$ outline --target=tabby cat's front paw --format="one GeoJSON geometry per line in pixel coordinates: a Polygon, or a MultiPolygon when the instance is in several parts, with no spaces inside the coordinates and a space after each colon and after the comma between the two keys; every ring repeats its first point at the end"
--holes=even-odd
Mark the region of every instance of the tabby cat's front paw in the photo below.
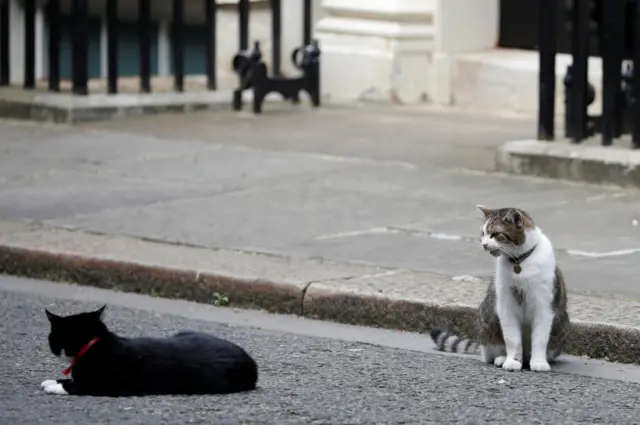
{"type": "Polygon", "coordinates": [[[531,371],[540,372],[546,372],[551,370],[551,368],[549,364],[546,360],[541,360],[533,361],[533,359],[530,363],[530,369],[531,371]]]}
{"type": "Polygon", "coordinates": [[[522,363],[519,361],[512,358],[507,358],[504,362],[502,366],[503,369],[510,371],[518,371],[522,369],[522,363]]]}

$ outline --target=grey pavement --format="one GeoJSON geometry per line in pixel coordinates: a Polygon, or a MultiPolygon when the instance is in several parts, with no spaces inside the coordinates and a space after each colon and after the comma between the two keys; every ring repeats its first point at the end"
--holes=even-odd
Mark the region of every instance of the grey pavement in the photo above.
{"type": "Polygon", "coordinates": [[[205,247],[267,253],[288,257],[304,257],[422,271],[433,271],[461,279],[492,274],[492,261],[478,249],[479,216],[475,204],[526,208],[554,242],[571,291],[575,293],[615,294],[640,299],[635,271],[640,255],[640,191],[492,174],[494,149],[506,140],[532,136],[533,124],[525,120],[477,116],[461,113],[381,108],[333,108],[310,111],[303,108],[278,110],[261,116],[217,112],[156,116],[86,125],[79,128],[0,122],[0,219],[35,220],[58,226],[110,234],[121,234],[205,247]]]}
{"type": "Polygon", "coordinates": [[[578,423],[625,424],[637,423],[640,418],[637,396],[640,380],[640,367],[565,358],[548,375],[529,372],[510,373],[482,363],[473,356],[452,356],[433,352],[427,336],[319,322],[299,318],[215,307],[194,303],[0,276],[0,346],[4,347],[0,361],[0,374],[6,384],[0,387],[0,422],[21,425],[40,423],[55,424],[173,424],[177,423],[228,424],[399,424],[487,423],[498,424],[578,423]],[[62,314],[84,311],[108,303],[106,322],[112,329],[124,336],[161,336],[187,329],[209,332],[241,344],[256,358],[260,368],[259,389],[249,393],[221,396],[187,397],[146,397],[118,399],[45,395],[38,385],[42,380],[57,378],[65,366],[49,352],[47,344],[48,323],[44,314],[44,307],[62,314]]]}

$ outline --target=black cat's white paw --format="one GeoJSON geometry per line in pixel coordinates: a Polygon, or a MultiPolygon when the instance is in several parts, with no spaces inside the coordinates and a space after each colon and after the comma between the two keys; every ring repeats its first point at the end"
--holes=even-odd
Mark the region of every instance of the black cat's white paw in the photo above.
{"type": "Polygon", "coordinates": [[[63,395],[68,395],[68,392],[64,390],[64,389],[63,385],[54,380],[46,380],[48,381],[44,381],[41,385],[43,388],[46,394],[63,395]]]}
{"type": "Polygon", "coordinates": [[[41,388],[44,389],[49,386],[53,384],[57,384],[57,380],[46,380],[41,383],[41,388]]]}

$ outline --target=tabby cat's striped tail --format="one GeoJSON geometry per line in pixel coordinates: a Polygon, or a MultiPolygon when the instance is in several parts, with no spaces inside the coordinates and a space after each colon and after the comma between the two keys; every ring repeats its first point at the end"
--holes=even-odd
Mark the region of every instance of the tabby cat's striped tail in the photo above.
{"type": "Polygon", "coordinates": [[[478,344],[470,339],[462,339],[458,336],[444,330],[438,329],[432,329],[429,333],[436,346],[436,350],[446,352],[466,354],[475,354],[479,353],[479,344],[478,344]]]}

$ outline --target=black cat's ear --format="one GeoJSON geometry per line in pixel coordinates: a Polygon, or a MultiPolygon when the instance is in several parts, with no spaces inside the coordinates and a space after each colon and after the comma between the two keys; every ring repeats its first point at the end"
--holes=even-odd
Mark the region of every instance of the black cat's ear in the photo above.
{"type": "Polygon", "coordinates": [[[50,323],[53,323],[56,318],[58,318],[59,317],[49,311],[48,309],[45,309],[46,315],[50,323]]]}
{"type": "Polygon", "coordinates": [[[482,205],[477,205],[476,208],[482,213],[485,218],[487,218],[493,214],[494,210],[493,210],[482,205]]]}
{"type": "Polygon", "coordinates": [[[106,304],[94,312],[95,315],[100,318],[102,317],[103,313],[106,308],[106,304]]]}

